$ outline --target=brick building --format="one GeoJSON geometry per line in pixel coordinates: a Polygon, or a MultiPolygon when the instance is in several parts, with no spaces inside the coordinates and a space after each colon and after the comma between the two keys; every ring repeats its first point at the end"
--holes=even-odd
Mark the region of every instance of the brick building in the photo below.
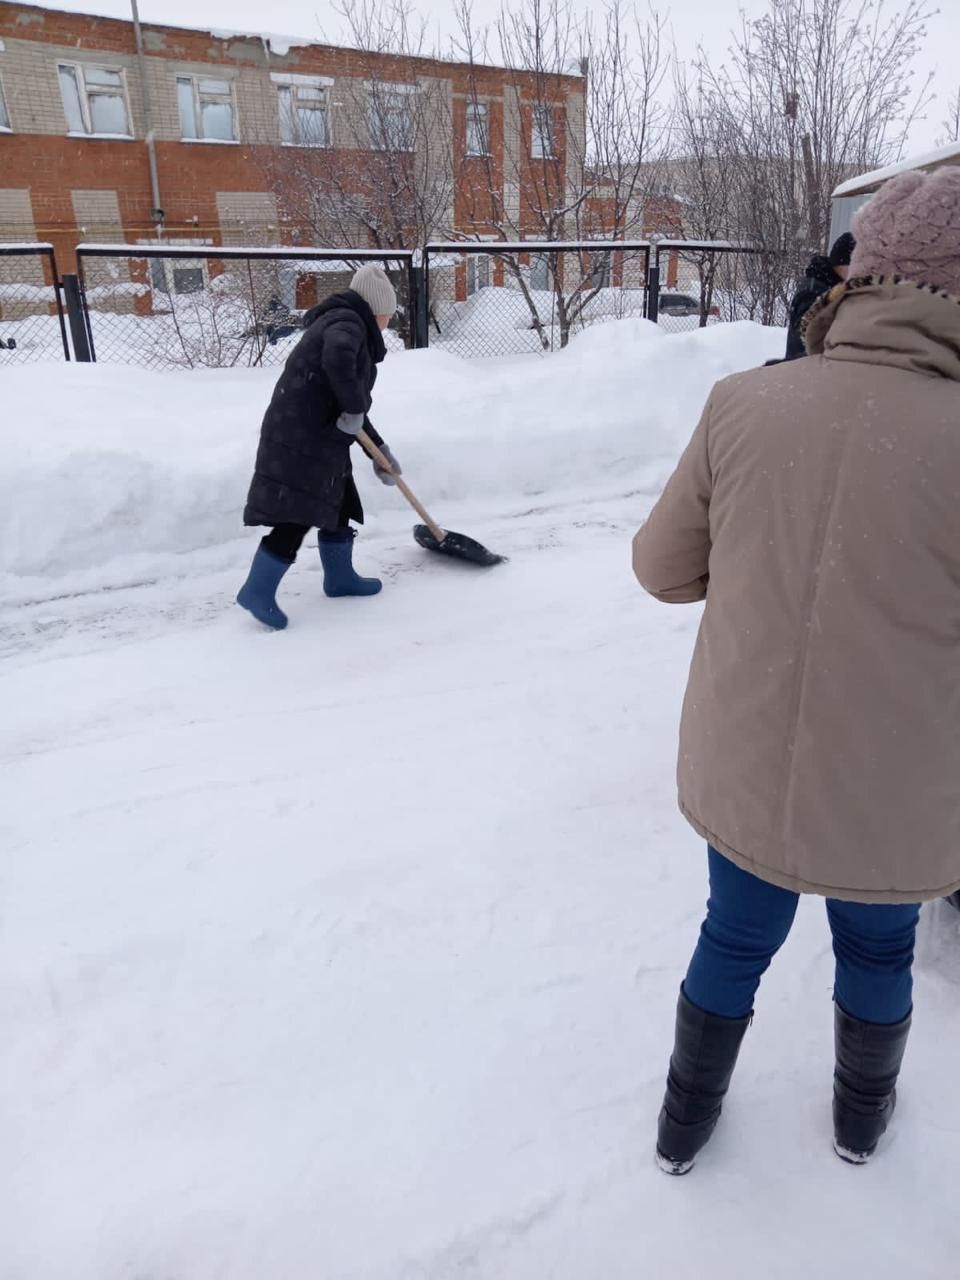
{"type": "MultiPolygon", "coordinates": [[[[62,270],[70,270],[78,241],[143,243],[162,235],[174,244],[377,244],[378,197],[387,164],[403,163],[413,185],[429,191],[419,207],[397,215],[408,239],[461,232],[481,234],[509,225],[520,236],[530,218],[529,190],[567,187],[584,152],[584,80],[576,74],[535,80],[507,70],[378,55],[322,45],[143,24],[143,59],[139,59],[133,23],[0,1],[0,241],[52,241],[62,270]],[[152,118],[155,183],[151,182],[148,112],[152,118]]],[[[381,242],[397,248],[399,227],[381,242]]]]}

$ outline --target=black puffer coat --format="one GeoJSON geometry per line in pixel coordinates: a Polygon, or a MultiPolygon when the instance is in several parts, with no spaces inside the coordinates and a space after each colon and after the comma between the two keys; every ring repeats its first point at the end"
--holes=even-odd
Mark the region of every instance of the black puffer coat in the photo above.
{"type": "Polygon", "coordinates": [[[808,311],[819,298],[841,282],[827,257],[819,255],[812,259],[791,305],[786,352],[786,359],[790,360],[803,357],[807,354],[802,335],[802,322],[808,311]]]}
{"type": "MultiPolygon", "coordinates": [[[[305,316],[306,331],[288,358],[263,419],[254,473],[243,517],[245,525],[295,524],[330,529],[349,519],[363,523],[363,511],[353,478],[350,456],[351,438],[335,426],[340,413],[368,414],[378,366],[387,352],[370,305],[350,289],[332,296],[305,316]]],[[[383,442],[368,422],[365,426],[375,443],[383,442]]]]}

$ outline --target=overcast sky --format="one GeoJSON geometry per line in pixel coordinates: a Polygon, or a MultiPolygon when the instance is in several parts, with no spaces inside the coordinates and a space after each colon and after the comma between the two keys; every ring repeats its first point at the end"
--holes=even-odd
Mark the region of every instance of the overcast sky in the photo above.
{"type": "MultiPolygon", "coordinates": [[[[343,32],[343,23],[335,11],[335,0],[274,0],[268,5],[262,0],[139,0],[142,21],[252,32],[268,31],[336,42],[343,32]]],[[[929,20],[927,49],[917,68],[918,77],[935,70],[938,97],[929,110],[927,120],[916,125],[910,149],[924,151],[932,146],[947,113],[946,104],[960,83],[960,0],[942,0],[943,10],[929,20]]],[[[681,57],[690,57],[699,41],[720,56],[729,45],[729,33],[742,9],[752,16],[767,9],[767,0],[664,0],[656,5],[668,18],[681,57]]],[[[415,0],[416,6],[438,34],[438,43],[445,44],[452,31],[453,0],[415,0]]],[[[129,17],[129,0],[63,0],[47,7],[129,17]]],[[[494,21],[499,8],[499,0],[474,0],[474,13],[478,23],[494,21]]],[[[891,10],[898,8],[897,0],[887,0],[891,10]]],[[[590,0],[579,0],[581,6],[590,0]]]]}

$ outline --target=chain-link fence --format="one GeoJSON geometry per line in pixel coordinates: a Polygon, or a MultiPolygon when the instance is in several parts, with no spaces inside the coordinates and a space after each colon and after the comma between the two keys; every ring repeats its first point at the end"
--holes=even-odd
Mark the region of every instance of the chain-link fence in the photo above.
{"type": "Polygon", "coordinates": [[[386,342],[397,347],[413,345],[413,253],[400,251],[229,248],[152,242],[148,245],[80,245],[77,250],[78,272],[93,360],[155,368],[242,367],[283,363],[302,331],[304,318],[310,309],[349,285],[355,270],[364,262],[380,262],[397,289],[399,311],[386,342]]]}
{"type": "MultiPolygon", "coordinates": [[[[652,247],[646,242],[460,242],[429,245],[423,254],[398,250],[228,247],[192,242],[78,246],[78,274],[63,279],[75,357],[158,368],[239,367],[282,363],[298,338],[309,310],[348,284],[361,262],[381,262],[396,286],[399,310],[386,342],[393,348],[430,345],[471,359],[538,354],[561,350],[582,331],[616,319],[646,317],[673,333],[731,320],[750,319],[767,324],[785,322],[780,260],[741,244],[657,239],[652,247]]],[[[61,290],[52,248],[47,245],[0,245],[0,362],[69,358],[61,290]]]]}
{"type": "Polygon", "coordinates": [[[70,359],[54,249],[49,244],[0,244],[0,366],[54,359],[70,359]]]}
{"type": "Polygon", "coordinates": [[[564,348],[574,336],[589,327],[616,319],[645,316],[650,245],[646,242],[442,243],[428,245],[423,258],[427,285],[429,345],[461,356],[477,358],[549,353],[564,348]]]}
{"type": "Polygon", "coordinates": [[[660,240],[656,243],[652,260],[655,299],[648,312],[666,332],[677,333],[714,324],[742,320],[760,320],[765,323],[786,323],[786,316],[767,319],[771,258],[752,246],[722,241],[701,241],[660,240]]]}

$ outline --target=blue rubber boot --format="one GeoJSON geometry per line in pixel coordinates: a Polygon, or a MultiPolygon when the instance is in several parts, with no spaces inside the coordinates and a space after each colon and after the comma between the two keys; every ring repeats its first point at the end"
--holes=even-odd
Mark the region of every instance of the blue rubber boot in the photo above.
{"type": "Polygon", "coordinates": [[[255,555],[246,581],[241,588],[235,601],[261,623],[275,630],[282,630],[288,626],[288,616],[277,606],[276,597],[277,587],[293,562],[281,559],[260,545],[255,555]]]}
{"type": "Polygon", "coordinates": [[[380,579],[360,577],[353,569],[352,554],[355,535],[352,529],[338,530],[321,530],[318,536],[319,551],[324,572],[324,592],[328,597],[369,596],[379,593],[383,587],[380,579]]]}

